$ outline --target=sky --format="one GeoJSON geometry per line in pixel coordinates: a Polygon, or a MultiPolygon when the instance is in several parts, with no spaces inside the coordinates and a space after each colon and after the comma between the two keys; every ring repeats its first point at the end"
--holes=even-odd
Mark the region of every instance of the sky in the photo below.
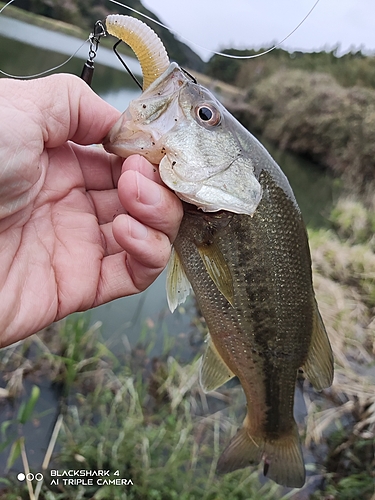
{"type": "MultiPolygon", "coordinates": [[[[169,0],[143,0],[143,4],[156,14],[166,24],[183,37],[211,50],[218,50],[230,47],[241,48],[259,48],[279,42],[289,34],[302,20],[314,4],[316,0],[169,0]]],[[[320,0],[315,9],[302,25],[280,46],[285,49],[306,51],[321,50],[330,50],[340,44],[339,54],[354,49],[361,49],[375,54],[375,0],[320,0]]],[[[209,59],[212,53],[184,40],[188,44],[205,60],[209,59]]],[[[127,13],[119,7],[119,13],[127,13]]]]}

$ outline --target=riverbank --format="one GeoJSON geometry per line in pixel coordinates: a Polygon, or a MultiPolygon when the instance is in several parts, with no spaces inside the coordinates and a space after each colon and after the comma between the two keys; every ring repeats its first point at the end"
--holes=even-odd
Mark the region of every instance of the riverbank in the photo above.
{"type": "Polygon", "coordinates": [[[349,191],[353,190],[372,199],[375,180],[375,90],[359,87],[345,88],[338,84],[331,75],[320,73],[310,73],[300,70],[281,70],[248,88],[246,97],[243,101],[226,104],[245,126],[261,134],[281,148],[309,158],[318,164],[329,169],[334,175],[342,180],[343,188],[349,191]]]}
{"type": "MultiPolygon", "coordinates": [[[[365,196],[368,203],[375,207],[373,192],[375,181],[375,85],[375,58],[357,53],[336,58],[335,51],[309,54],[298,53],[292,54],[278,49],[261,58],[248,61],[230,60],[214,56],[206,67],[208,75],[196,74],[200,83],[217,92],[226,107],[251,131],[271,141],[280,148],[306,157],[332,172],[342,180],[343,185],[365,196]]],[[[11,5],[4,11],[5,15],[42,27],[86,39],[89,33],[86,29],[25,11],[11,5]]],[[[102,44],[108,47],[112,45],[112,40],[102,38],[102,44]]],[[[122,44],[125,54],[134,55],[129,48],[122,44]]],[[[165,31],[163,39],[168,47],[169,34],[165,31]]],[[[184,64],[184,60],[177,59],[179,63],[184,64]]]]}
{"type": "Polygon", "coordinates": [[[325,443],[326,448],[322,456],[325,469],[324,493],[318,492],[311,498],[317,499],[330,498],[349,500],[358,496],[364,499],[375,499],[375,458],[374,451],[375,429],[375,256],[375,217],[372,209],[368,209],[356,199],[341,198],[331,213],[332,230],[309,230],[314,274],[314,286],[321,313],[333,348],[335,361],[335,375],[332,387],[324,391],[325,405],[313,397],[308,397],[309,416],[307,421],[306,444],[314,447],[314,443],[325,443]]]}
{"type": "MultiPolygon", "coordinates": [[[[45,29],[53,32],[70,36],[80,40],[83,42],[88,39],[89,35],[93,30],[93,25],[89,28],[82,27],[62,21],[33,13],[10,5],[3,12],[1,16],[23,22],[33,26],[45,29]]],[[[104,47],[111,50],[114,43],[114,37],[102,37],[100,41],[99,51],[99,57],[101,53],[100,47],[104,47]]],[[[125,44],[121,44],[118,49],[118,51],[135,60],[134,53],[130,47],[125,44]]],[[[66,53],[66,46],[62,46],[59,50],[63,53],[66,53]]],[[[76,47],[67,55],[71,55],[78,48],[76,47]]],[[[4,6],[4,2],[0,2],[0,8],[4,6]]],[[[17,39],[20,39],[20,33],[18,33],[17,39]]],[[[60,70],[64,72],[64,67],[60,70]]],[[[26,38],[25,43],[29,42],[26,38]]]]}
{"type": "MultiPolygon", "coordinates": [[[[3,12],[1,15],[40,27],[61,33],[82,38],[84,41],[88,36],[87,30],[82,29],[77,26],[61,21],[43,16],[24,10],[10,4],[3,12]]],[[[0,2],[0,10],[5,4],[4,2],[0,2]]]]}

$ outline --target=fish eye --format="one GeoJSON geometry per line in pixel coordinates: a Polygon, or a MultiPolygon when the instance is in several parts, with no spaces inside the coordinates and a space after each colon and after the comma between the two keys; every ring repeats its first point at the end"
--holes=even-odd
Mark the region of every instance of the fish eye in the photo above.
{"type": "Polygon", "coordinates": [[[214,107],[212,105],[205,104],[198,106],[196,109],[196,114],[199,120],[205,124],[213,126],[217,125],[220,122],[221,118],[220,112],[214,107]]]}
{"type": "Polygon", "coordinates": [[[213,114],[212,110],[210,108],[203,106],[198,110],[199,117],[204,121],[208,121],[212,118],[213,114]]]}

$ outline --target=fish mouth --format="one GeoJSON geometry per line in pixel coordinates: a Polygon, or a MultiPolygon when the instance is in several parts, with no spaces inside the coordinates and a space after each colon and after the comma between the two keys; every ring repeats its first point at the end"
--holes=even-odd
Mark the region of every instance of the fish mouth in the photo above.
{"type": "Polygon", "coordinates": [[[188,80],[176,63],[172,63],[166,71],[158,78],[137,98],[130,102],[129,106],[112,128],[102,142],[105,149],[109,152],[125,158],[133,154],[140,154],[154,163],[159,163],[164,155],[165,151],[162,138],[174,128],[184,116],[183,111],[179,104],[179,93],[188,80]]]}
{"type": "Polygon", "coordinates": [[[125,112],[116,124],[112,128],[104,139],[102,143],[106,151],[121,157],[126,158],[133,154],[140,154],[153,163],[158,164],[164,155],[163,149],[157,145],[158,141],[156,130],[152,130],[135,129],[132,127],[133,121],[126,116],[125,112]]]}
{"type": "Polygon", "coordinates": [[[123,113],[102,142],[105,150],[124,158],[136,153],[142,154],[154,163],[159,163],[163,155],[156,146],[157,139],[154,124],[152,132],[140,124],[147,122],[151,122],[168,107],[168,96],[182,85],[173,85],[177,78],[171,78],[176,72],[178,65],[174,63],[170,64],[168,55],[163,44],[160,39],[152,29],[138,19],[130,16],[116,15],[109,15],[106,19],[106,27],[108,32],[128,44],[133,50],[141,66],[143,77],[143,93],[139,98],[131,102],[128,109],[123,113]]]}

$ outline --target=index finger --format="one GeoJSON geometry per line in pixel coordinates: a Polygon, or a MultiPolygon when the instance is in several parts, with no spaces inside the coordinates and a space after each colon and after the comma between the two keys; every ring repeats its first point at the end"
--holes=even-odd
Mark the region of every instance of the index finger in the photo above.
{"type": "Polygon", "coordinates": [[[69,74],[57,74],[39,79],[27,81],[9,81],[3,83],[4,92],[12,96],[21,94],[23,101],[23,107],[33,115],[34,122],[40,127],[46,148],[58,147],[70,140],[78,144],[87,145],[101,142],[112,126],[120,116],[120,112],[102,99],[80,78],[69,74]]]}

